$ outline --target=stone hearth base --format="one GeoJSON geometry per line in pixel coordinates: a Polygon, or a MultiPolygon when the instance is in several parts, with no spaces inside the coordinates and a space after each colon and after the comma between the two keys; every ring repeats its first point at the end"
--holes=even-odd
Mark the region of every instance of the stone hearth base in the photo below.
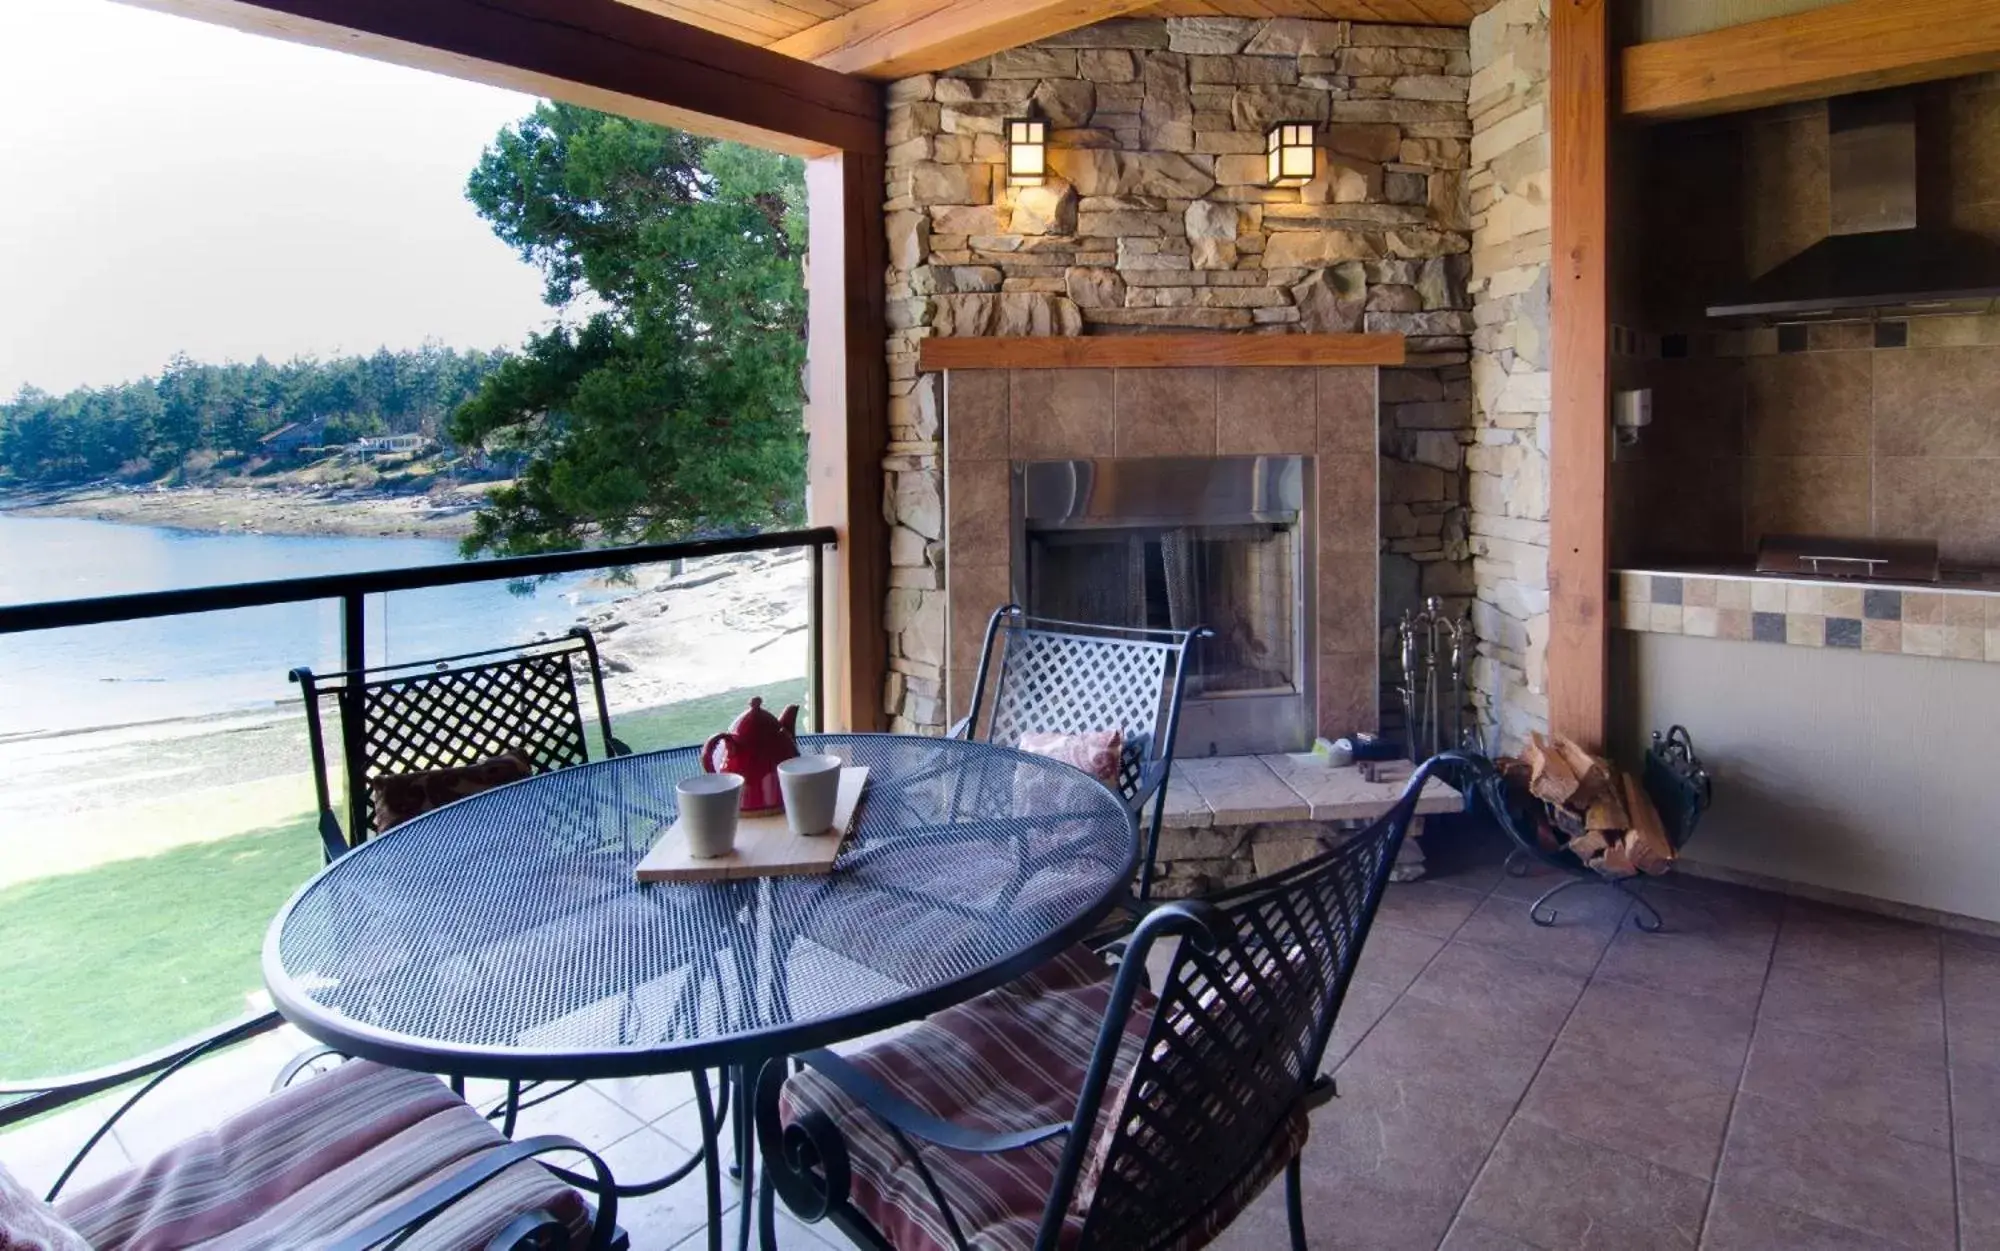
{"type": "MultiPolygon", "coordinates": [[[[1391,807],[1403,789],[1400,782],[1367,783],[1357,767],[1329,768],[1308,755],[1270,755],[1176,760],[1169,781],[1159,846],[1155,894],[1168,898],[1195,896],[1274,873],[1322,851],[1322,838],[1346,826],[1373,820],[1391,807]]],[[[1418,816],[1461,812],[1461,796],[1451,788],[1434,779],[1427,784],[1417,807],[1418,816]]],[[[1422,833],[1419,821],[1399,858],[1398,879],[1408,880],[1422,875],[1422,855],[1414,835],[1422,833]]]]}

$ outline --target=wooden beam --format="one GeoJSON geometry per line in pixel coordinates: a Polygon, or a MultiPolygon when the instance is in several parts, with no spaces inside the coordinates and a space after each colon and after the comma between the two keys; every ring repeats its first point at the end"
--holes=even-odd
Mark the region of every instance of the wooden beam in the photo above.
{"type": "Polygon", "coordinates": [[[882,226],[886,171],[881,156],[845,154],[811,160],[806,166],[810,260],[808,266],[808,510],[812,524],[832,526],[840,533],[835,577],[829,580],[824,653],[828,727],[864,731],[885,729],[883,707],[888,641],[883,622],[888,586],[889,537],[883,513],[883,462],[888,444],[885,299],[886,237],[882,226]]]}
{"type": "Polygon", "coordinates": [[[2000,0],[1849,0],[1840,4],[1683,38],[1629,46],[1623,51],[1621,111],[1626,117],[1658,119],[1692,117],[1984,72],[2000,69],[2000,0]]]}
{"type": "Polygon", "coordinates": [[[1399,366],[1405,362],[1405,340],[1401,334],[1273,335],[1211,334],[1171,334],[1091,337],[1001,337],[925,338],[920,345],[919,369],[927,372],[955,369],[1036,368],[1136,368],[1267,365],[1354,365],[1399,366]]]}
{"type": "Polygon", "coordinates": [[[869,82],[814,66],[612,0],[226,0],[125,0],[143,7],[557,99],[808,157],[837,151],[880,153],[885,140],[880,90],[869,82]]]}
{"type": "Polygon", "coordinates": [[[1155,0],[873,0],[841,17],[823,22],[769,45],[772,50],[831,69],[883,80],[948,68],[1089,24],[1142,9],[1155,0]]]}
{"type": "Polygon", "coordinates": [[[1611,87],[1610,0],[1555,0],[1551,5],[1549,99],[1552,163],[1551,387],[1550,518],[1550,633],[1546,657],[1551,728],[1595,751],[1603,751],[1606,736],[1607,658],[1609,402],[1608,227],[1611,87]]]}

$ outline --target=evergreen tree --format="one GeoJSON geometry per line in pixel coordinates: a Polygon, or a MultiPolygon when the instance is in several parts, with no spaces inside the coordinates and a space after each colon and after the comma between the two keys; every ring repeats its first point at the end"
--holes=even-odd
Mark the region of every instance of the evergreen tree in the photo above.
{"type": "Polygon", "coordinates": [[[462,444],[523,451],[529,458],[519,478],[492,493],[465,548],[516,553],[575,547],[594,541],[662,540],[705,531],[738,530],[797,518],[803,496],[804,169],[798,160],[565,104],[543,104],[491,144],[469,181],[468,196],[501,238],[544,272],[547,303],[571,315],[498,366],[454,416],[450,433],[462,444]]]}

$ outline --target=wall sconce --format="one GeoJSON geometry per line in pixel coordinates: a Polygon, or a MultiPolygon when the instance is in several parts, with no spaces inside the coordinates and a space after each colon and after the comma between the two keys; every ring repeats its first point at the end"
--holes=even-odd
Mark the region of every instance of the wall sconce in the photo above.
{"type": "Polygon", "coordinates": [[[1006,124],[1008,186],[1020,187],[1042,185],[1046,175],[1046,153],[1047,123],[1042,120],[1024,118],[1008,120],[1006,124]]]}
{"type": "Polygon", "coordinates": [[[1280,122],[1271,127],[1267,135],[1267,184],[1273,187],[1298,187],[1310,182],[1316,171],[1316,154],[1312,122],[1280,122]]]}

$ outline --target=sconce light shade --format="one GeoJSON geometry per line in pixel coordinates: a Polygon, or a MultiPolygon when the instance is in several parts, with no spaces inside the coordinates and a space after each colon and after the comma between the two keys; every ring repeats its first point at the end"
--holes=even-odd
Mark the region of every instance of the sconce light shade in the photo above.
{"type": "Polygon", "coordinates": [[[1047,123],[1041,119],[1010,119],[1006,124],[1008,186],[1042,186],[1046,175],[1046,149],[1047,123]]]}
{"type": "Polygon", "coordinates": [[[1272,126],[1267,135],[1267,183],[1274,187],[1297,187],[1311,181],[1315,173],[1316,153],[1313,124],[1309,122],[1280,122],[1272,126]]]}

